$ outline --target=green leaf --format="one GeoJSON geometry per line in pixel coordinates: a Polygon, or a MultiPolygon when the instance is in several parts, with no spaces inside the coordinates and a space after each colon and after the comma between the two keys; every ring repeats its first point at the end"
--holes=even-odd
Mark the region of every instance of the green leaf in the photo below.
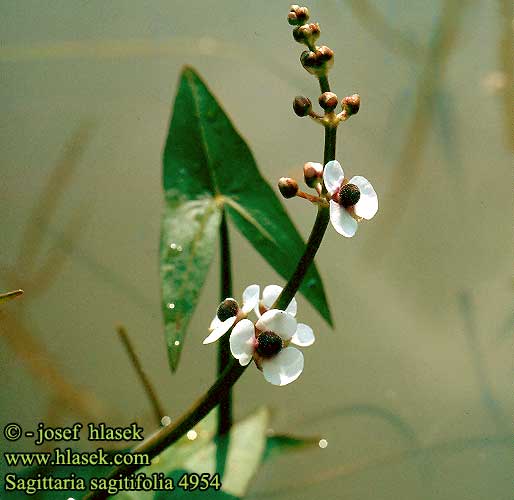
{"type": "Polygon", "coordinates": [[[169,200],[166,206],[162,221],[160,263],[162,290],[162,306],[170,364],[172,371],[176,369],[188,325],[193,313],[214,252],[217,233],[221,218],[221,212],[212,199],[206,198],[191,201],[169,200]]]}
{"type": "MultiPolygon", "coordinates": [[[[246,494],[250,481],[257,471],[262,461],[266,446],[266,434],[269,424],[269,412],[266,408],[262,408],[233,426],[228,436],[215,440],[216,426],[216,413],[212,412],[194,429],[197,437],[192,441],[184,437],[175,444],[163,451],[153,462],[151,466],[143,468],[140,472],[150,476],[155,473],[163,473],[168,477],[176,478],[178,473],[183,471],[194,472],[199,474],[206,473],[212,475],[219,471],[219,449],[224,450],[224,462],[221,493],[207,490],[211,493],[203,498],[218,498],[222,499],[241,498],[246,494]]],[[[147,500],[164,497],[157,496],[152,492],[127,492],[118,493],[119,500],[147,500]]],[[[173,495],[181,491],[178,487],[173,491],[173,495]]]]}
{"type": "MultiPolygon", "coordinates": [[[[168,208],[165,217],[169,222],[163,225],[161,239],[161,270],[163,306],[170,365],[173,371],[177,366],[187,325],[193,312],[212,257],[215,234],[219,224],[219,214],[224,208],[238,229],[274,269],[286,279],[290,277],[305,248],[304,242],[285,211],[274,191],[260,174],[251,152],[203,81],[191,68],[185,68],[182,73],[163,157],[163,185],[168,208]],[[168,220],[179,215],[169,210],[170,205],[187,207],[190,202],[200,202],[209,207],[211,216],[203,227],[196,227],[194,234],[188,229],[189,220],[172,222],[168,220]],[[172,256],[167,253],[170,243],[181,244],[183,251],[182,259],[195,265],[197,269],[181,266],[182,271],[163,272],[163,268],[172,265],[172,256]],[[205,250],[197,256],[186,257],[193,238],[205,250]],[[175,308],[170,312],[167,308],[168,303],[175,303],[175,308]],[[180,293],[188,292],[187,298],[183,301],[180,293]]],[[[333,324],[320,276],[314,264],[307,274],[300,290],[328,323],[333,324]]]]}

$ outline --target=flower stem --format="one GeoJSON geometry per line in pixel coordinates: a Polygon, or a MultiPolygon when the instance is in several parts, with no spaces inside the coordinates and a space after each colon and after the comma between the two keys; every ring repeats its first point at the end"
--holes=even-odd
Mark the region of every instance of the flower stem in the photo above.
{"type": "Polygon", "coordinates": [[[300,260],[293,274],[287,283],[282,292],[271,308],[285,310],[298,290],[319,248],[329,222],[329,209],[327,205],[318,205],[318,211],[316,219],[307,243],[305,251],[300,260]]]}
{"type": "MultiPolygon", "coordinates": [[[[285,310],[298,290],[309,268],[312,263],[322,241],[330,219],[329,206],[320,204],[319,203],[318,208],[317,216],[306,246],[306,249],[299,262],[293,274],[272,307],[278,309],[285,310]]],[[[324,166],[328,162],[335,159],[337,126],[325,126],[324,156],[324,166]]],[[[331,91],[327,76],[321,76],[319,80],[320,87],[322,92],[331,91]]],[[[323,185],[323,193],[326,193],[326,189],[323,185]]]]}
{"type": "MultiPolygon", "coordinates": [[[[173,444],[189,430],[201,421],[211,410],[221,402],[246,369],[235,358],[230,358],[224,369],[210,389],[193,404],[175,423],[161,429],[133,449],[130,453],[144,453],[151,459],[173,444]]],[[[304,252],[298,263],[297,267],[273,307],[284,310],[297,292],[319,248],[329,222],[329,209],[327,205],[318,205],[318,213],[304,252]]],[[[336,129],[327,127],[325,133],[324,160],[325,162],[335,159],[336,137],[336,129]]],[[[106,479],[118,478],[122,475],[126,476],[140,469],[143,465],[131,464],[129,465],[122,465],[112,470],[106,479]]],[[[110,495],[104,490],[95,490],[86,495],[85,500],[94,500],[105,499],[110,495]]],[[[327,77],[323,77],[319,79],[322,91],[330,91],[327,77]]],[[[222,237],[222,261],[223,257],[223,235],[222,237]]],[[[228,231],[225,236],[228,246],[228,231]]],[[[224,271],[222,263],[222,277],[224,271]]],[[[223,224],[224,213],[221,220],[223,224]]]]}
{"type": "MultiPolygon", "coordinates": [[[[145,454],[151,459],[158,455],[164,450],[175,442],[199,422],[218,404],[220,400],[235,383],[243,373],[246,367],[241,366],[237,360],[232,358],[221,375],[206,393],[193,404],[175,423],[162,428],[133,449],[130,453],[135,454],[145,454]]],[[[141,468],[143,466],[134,463],[129,465],[122,465],[112,470],[106,479],[118,478],[122,475],[127,476],[141,468]]],[[[89,493],[84,500],[103,499],[108,498],[109,494],[106,490],[96,490],[89,493]]]]}
{"type": "MultiPolygon", "coordinates": [[[[230,442],[230,436],[229,432],[232,425],[232,389],[230,386],[225,394],[220,397],[218,408],[217,431],[216,462],[216,469],[223,481],[227,455],[230,442]],[[225,439],[219,439],[225,435],[225,439]]],[[[220,232],[220,302],[227,298],[232,296],[232,279],[231,256],[229,235],[226,212],[223,208],[222,214],[219,232],[220,232]]],[[[218,368],[217,375],[220,377],[232,358],[230,350],[229,335],[225,335],[219,340],[218,351],[218,368]]]]}
{"type": "Polygon", "coordinates": [[[330,92],[330,87],[327,76],[321,76],[319,77],[318,77],[320,88],[320,89],[322,93],[326,92],[330,92]]]}
{"type": "MultiPolygon", "coordinates": [[[[232,282],[231,259],[229,235],[226,213],[223,209],[220,227],[220,302],[227,298],[232,296],[232,282]]],[[[229,389],[220,401],[219,406],[218,423],[217,432],[218,436],[226,434],[229,430],[232,424],[232,398],[231,389],[229,389]]],[[[220,376],[231,359],[229,339],[229,335],[224,335],[220,340],[218,354],[218,376],[220,376]]]]}

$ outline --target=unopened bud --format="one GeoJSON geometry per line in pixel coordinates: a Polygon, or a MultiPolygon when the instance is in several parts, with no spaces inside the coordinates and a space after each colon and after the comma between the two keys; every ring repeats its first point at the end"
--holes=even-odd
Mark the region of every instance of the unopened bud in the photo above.
{"type": "Polygon", "coordinates": [[[293,30],[293,36],[296,41],[300,43],[303,43],[309,46],[313,46],[315,42],[319,37],[320,33],[320,29],[318,23],[311,23],[298,26],[293,30]]]}
{"type": "Polygon", "coordinates": [[[338,103],[338,99],[337,95],[331,92],[324,92],[324,93],[320,95],[319,100],[318,100],[320,105],[325,111],[330,112],[334,110],[337,107],[338,103]]]}
{"type": "Polygon", "coordinates": [[[295,197],[299,189],[297,181],[291,178],[283,177],[279,179],[278,184],[279,189],[284,198],[290,198],[295,197]]]}
{"type": "Polygon", "coordinates": [[[314,188],[321,180],[323,173],[323,166],[319,163],[312,162],[308,162],[304,164],[303,170],[305,182],[309,187],[314,188]]]}
{"type": "Polygon", "coordinates": [[[299,25],[303,24],[307,22],[309,18],[309,10],[305,7],[301,7],[297,5],[291,5],[289,14],[288,15],[288,22],[292,25],[299,25]]]}
{"type": "Polygon", "coordinates": [[[228,298],[223,300],[218,307],[217,312],[217,316],[221,321],[225,321],[229,318],[236,316],[239,310],[239,306],[236,300],[232,298],[228,298]]]}
{"type": "Polygon", "coordinates": [[[343,98],[341,102],[343,110],[346,111],[347,115],[350,116],[358,113],[360,106],[360,98],[359,94],[354,94],[343,98]]]}
{"type": "Polygon", "coordinates": [[[334,53],[330,48],[323,46],[316,49],[316,51],[304,51],[301,55],[300,60],[303,67],[310,73],[316,76],[326,76],[327,71],[332,67],[334,60],[334,53]]]}
{"type": "Polygon", "coordinates": [[[312,108],[312,104],[310,100],[306,97],[302,96],[296,96],[293,102],[293,107],[295,114],[299,116],[299,117],[303,117],[307,115],[311,112],[312,108]]]}
{"type": "Polygon", "coordinates": [[[289,12],[287,18],[290,25],[296,25],[300,24],[295,13],[296,12],[289,12]]]}

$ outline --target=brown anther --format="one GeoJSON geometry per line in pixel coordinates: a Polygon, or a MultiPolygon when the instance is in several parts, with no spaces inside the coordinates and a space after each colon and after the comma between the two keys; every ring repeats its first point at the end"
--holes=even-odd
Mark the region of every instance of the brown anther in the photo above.
{"type": "Polygon", "coordinates": [[[347,183],[340,188],[339,193],[339,201],[338,201],[340,205],[346,208],[353,206],[359,201],[360,197],[360,192],[359,188],[355,184],[347,183]]]}
{"type": "Polygon", "coordinates": [[[219,305],[216,313],[218,318],[222,321],[224,321],[229,318],[237,315],[239,311],[239,306],[236,300],[232,298],[228,298],[223,301],[219,305]]]}
{"type": "Polygon", "coordinates": [[[283,343],[281,337],[275,333],[270,331],[264,331],[259,334],[257,338],[257,343],[256,350],[257,354],[264,358],[269,358],[274,356],[280,352],[283,347],[283,343]]]}

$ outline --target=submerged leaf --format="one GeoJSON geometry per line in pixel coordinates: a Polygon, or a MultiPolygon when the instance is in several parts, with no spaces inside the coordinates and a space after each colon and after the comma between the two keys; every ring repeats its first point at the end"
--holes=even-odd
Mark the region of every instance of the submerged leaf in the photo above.
{"type": "Polygon", "coordinates": [[[19,289],[17,290],[11,291],[1,294],[0,295],[0,303],[13,299],[23,294],[23,290],[19,289]]]}
{"type": "MultiPolygon", "coordinates": [[[[143,468],[140,472],[149,477],[156,473],[163,473],[167,476],[178,480],[184,471],[200,474],[205,473],[212,476],[219,471],[218,462],[219,458],[218,447],[225,449],[224,464],[224,474],[220,481],[222,485],[220,491],[208,490],[202,492],[204,498],[218,498],[222,499],[241,498],[245,495],[251,480],[257,471],[262,461],[266,445],[266,431],[269,425],[269,411],[265,408],[261,408],[233,426],[228,436],[215,440],[216,420],[216,412],[211,412],[194,430],[194,439],[185,437],[165,450],[153,460],[151,466],[143,468]]],[[[127,492],[120,493],[117,497],[121,500],[143,500],[155,498],[169,498],[163,494],[155,495],[151,492],[127,492]]],[[[177,486],[170,497],[183,491],[177,486]]],[[[191,495],[193,492],[187,490],[186,494],[191,495]]]]}
{"type": "Polygon", "coordinates": [[[269,460],[284,453],[307,450],[318,446],[319,438],[310,437],[310,438],[297,437],[288,435],[274,435],[267,438],[266,448],[263,460],[269,460]]]}
{"type": "MultiPolygon", "coordinates": [[[[199,293],[211,260],[221,210],[225,209],[239,230],[278,273],[286,279],[290,277],[305,248],[304,242],[292,223],[275,193],[260,174],[251,152],[205,84],[191,68],[185,68],[182,73],[163,158],[163,183],[167,208],[161,236],[161,276],[163,292],[163,306],[171,370],[176,370],[188,322],[196,306],[199,293]],[[183,215],[191,202],[200,202],[211,208],[204,225],[197,226],[194,233],[188,228],[190,220],[171,222],[171,218],[181,216],[169,207],[183,206],[183,215]],[[196,267],[193,283],[190,269],[186,272],[175,271],[167,246],[173,243],[181,245],[184,259],[196,267]],[[187,257],[193,237],[204,248],[205,252],[187,257]],[[180,301],[184,309],[175,306],[171,315],[166,305],[180,301]],[[185,299],[181,295],[186,289],[189,293],[185,299]]],[[[330,325],[332,324],[329,310],[321,279],[314,265],[311,265],[300,290],[330,325]]]]}

